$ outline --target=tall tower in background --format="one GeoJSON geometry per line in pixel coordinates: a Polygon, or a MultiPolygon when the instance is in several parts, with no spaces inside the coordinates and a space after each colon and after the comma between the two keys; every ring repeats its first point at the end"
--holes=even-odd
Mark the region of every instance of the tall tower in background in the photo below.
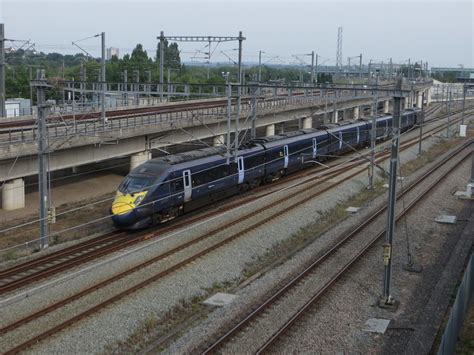
{"type": "Polygon", "coordinates": [[[342,69],[342,46],[343,32],[343,28],[338,26],[337,50],[336,61],[336,66],[338,71],[341,71],[342,69]]]}

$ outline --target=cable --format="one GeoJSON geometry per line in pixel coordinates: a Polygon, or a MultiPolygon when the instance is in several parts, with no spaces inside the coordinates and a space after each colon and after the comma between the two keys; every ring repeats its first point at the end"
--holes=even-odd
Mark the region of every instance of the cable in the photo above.
{"type": "MultiPolygon", "coordinates": [[[[68,211],[65,211],[61,213],[56,215],[57,216],[63,215],[72,212],[103,202],[114,199],[114,197],[108,198],[100,201],[75,208],[68,211]]],[[[24,226],[41,221],[43,219],[37,219],[32,221],[8,228],[0,231],[2,233],[24,226]]],[[[301,153],[307,150],[311,150],[311,147],[307,147],[289,154],[289,156],[301,153]]],[[[265,165],[284,158],[285,157],[280,157],[264,163],[256,167],[266,166],[265,165]]],[[[368,159],[350,145],[346,143],[351,149],[355,150],[357,154],[361,155],[364,159],[368,159]]],[[[226,165],[224,162],[223,164],[199,171],[194,173],[202,172],[219,166],[226,165]]],[[[409,132],[414,128],[408,130],[399,136],[401,137],[409,132]]],[[[180,177],[173,179],[169,180],[169,182],[182,178],[180,177]]],[[[259,154],[259,152],[246,156],[250,157],[254,155],[259,154]]],[[[156,185],[151,185],[146,188],[149,188],[159,184],[154,184],[156,185]]],[[[339,137],[332,135],[338,139],[339,141],[339,137]]],[[[204,141],[203,144],[207,145],[204,141]]],[[[187,133],[186,131],[183,132],[187,133]]],[[[371,152],[371,150],[368,151],[371,152]]]]}

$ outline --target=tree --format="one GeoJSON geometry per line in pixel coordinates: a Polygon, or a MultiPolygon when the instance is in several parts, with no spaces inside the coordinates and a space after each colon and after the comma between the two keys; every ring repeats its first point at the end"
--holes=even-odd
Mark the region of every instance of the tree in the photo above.
{"type": "MultiPolygon", "coordinates": [[[[168,42],[165,38],[164,43],[164,66],[167,68],[172,68],[179,69],[181,66],[181,62],[178,44],[174,42],[169,45],[168,46],[168,42]]],[[[160,42],[158,42],[156,59],[156,63],[159,64],[160,60],[160,42]]]]}

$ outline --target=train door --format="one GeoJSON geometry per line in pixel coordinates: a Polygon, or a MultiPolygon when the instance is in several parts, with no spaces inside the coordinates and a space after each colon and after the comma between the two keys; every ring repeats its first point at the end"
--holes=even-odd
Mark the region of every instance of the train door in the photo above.
{"type": "Polygon", "coordinates": [[[244,158],[241,156],[240,155],[237,159],[238,167],[238,184],[241,184],[244,180],[245,173],[244,162],[244,158]]]}
{"type": "Polygon", "coordinates": [[[361,143],[360,142],[360,130],[359,128],[361,127],[357,126],[357,144],[361,143]]]}
{"type": "Polygon", "coordinates": [[[186,170],[184,171],[183,171],[184,191],[184,201],[186,202],[191,200],[192,191],[191,174],[190,170],[186,170]]]}
{"type": "Polygon", "coordinates": [[[285,169],[288,168],[289,159],[288,146],[289,145],[285,145],[284,148],[284,167],[285,169]]]}
{"type": "Polygon", "coordinates": [[[388,120],[385,120],[385,134],[388,138],[389,131],[388,124],[388,120]]]}
{"type": "Polygon", "coordinates": [[[317,140],[318,139],[314,138],[313,137],[312,142],[313,158],[316,158],[317,152],[317,140]]]}
{"type": "Polygon", "coordinates": [[[343,142],[342,131],[339,131],[339,150],[342,149],[343,142]]]}

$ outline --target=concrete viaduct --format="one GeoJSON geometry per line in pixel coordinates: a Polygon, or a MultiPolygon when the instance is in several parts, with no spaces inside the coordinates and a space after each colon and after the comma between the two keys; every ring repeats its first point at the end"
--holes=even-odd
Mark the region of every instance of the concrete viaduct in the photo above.
{"type": "MultiPolygon", "coordinates": [[[[224,99],[213,100],[223,104],[201,109],[197,101],[195,108],[188,108],[170,113],[149,113],[117,118],[109,121],[105,127],[97,120],[66,122],[60,122],[48,125],[49,161],[50,172],[123,157],[130,156],[130,170],[149,159],[150,159],[152,150],[186,142],[212,138],[215,145],[224,144],[227,128],[227,108],[224,99]]],[[[266,135],[275,135],[275,125],[283,122],[296,121],[300,128],[311,128],[323,122],[337,122],[343,119],[355,119],[362,118],[365,111],[370,110],[370,114],[374,113],[374,97],[371,91],[357,93],[350,89],[333,92],[325,95],[314,92],[295,95],[265,97],[258,99],[256,127],[265,128],[266,135]]],[[[30,127],[22,130],[0,130],[0,182],[3,182],[2,195],[2,209],[9,210],[23,208],[25,199],[25,184],[23,178],[38,174],[37,154],[38,150],[36,127],[30,127]]],[[[251,104],[248,98],[243,98],[240,107],[240,116],[237,124],[236,103],[231,106],[233,116],[231,131],[235,133],[237,125],[239,132],[250,129],[251,104]]],[[[412,97],[405,101],[405,108],[413,106],[421,107],[422,93],[426,91],[429,105],[429,88],[432,82],[421,82],[416,85],[412,97]]],[[[378,102],[384,113],[390,112],[392,97],[387,93],[378,97],[378,102]]]]}

